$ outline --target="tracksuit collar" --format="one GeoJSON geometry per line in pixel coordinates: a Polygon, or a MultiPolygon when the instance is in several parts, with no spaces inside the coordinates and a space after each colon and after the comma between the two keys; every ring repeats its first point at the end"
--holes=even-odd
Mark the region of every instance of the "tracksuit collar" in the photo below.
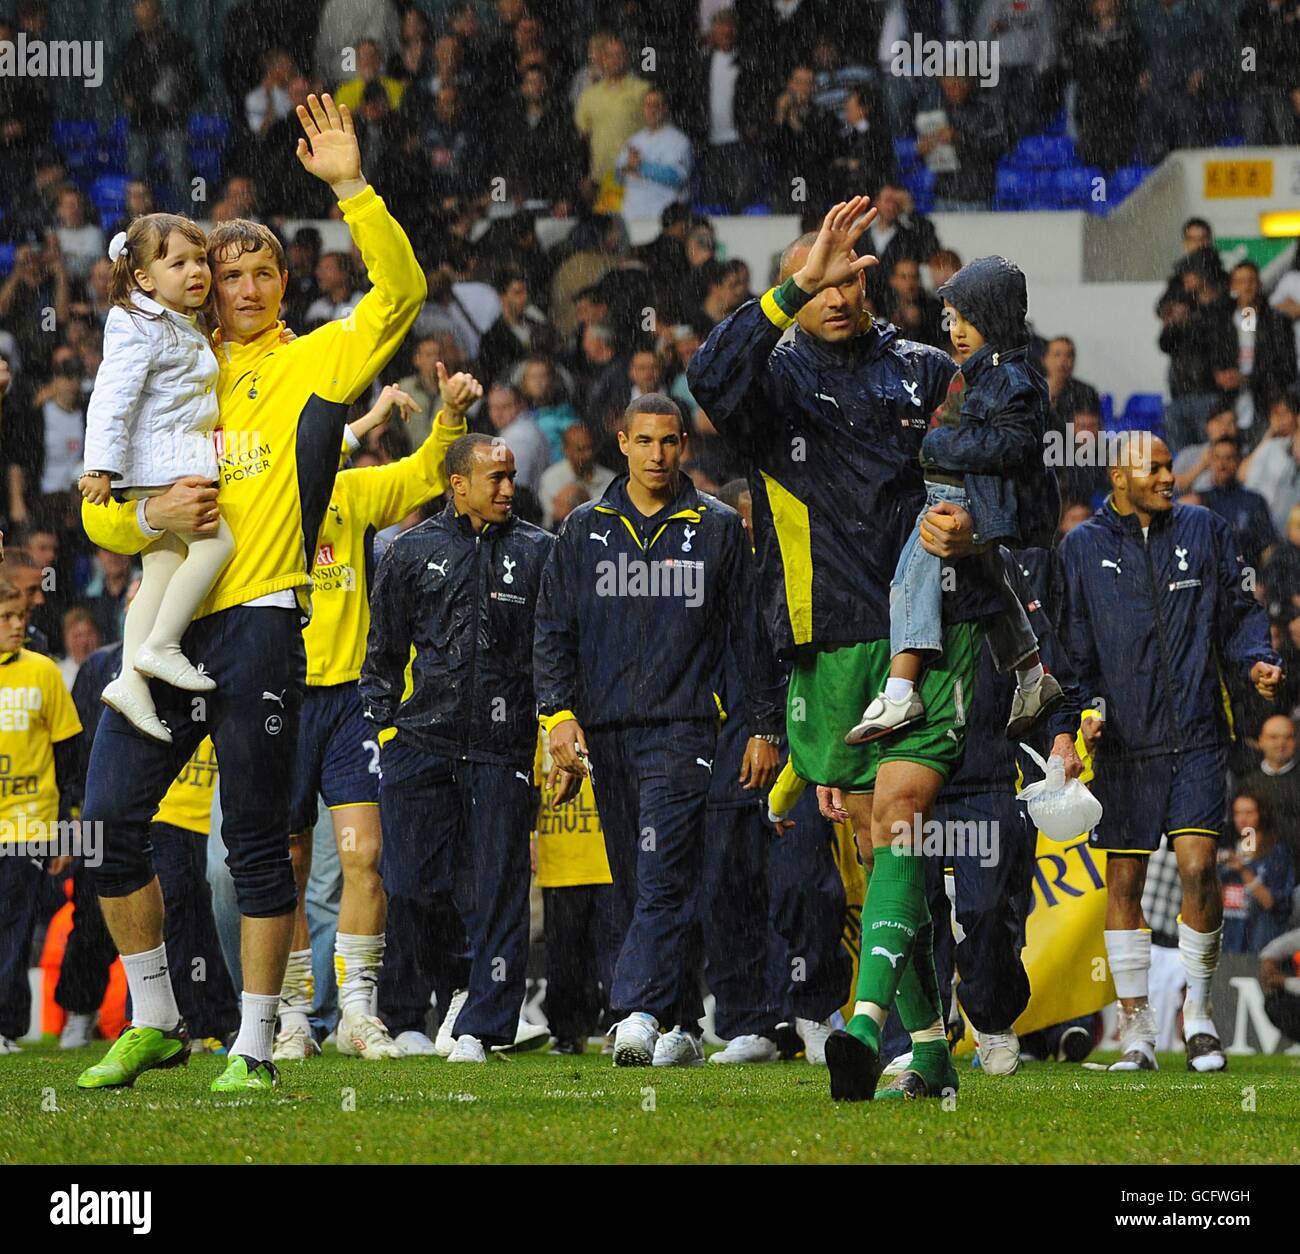
{"type": "Polygon", "coordinates": [[[801,351],[819,364],[839,368],[855,365],[862,361],[874,360],[899,334],[893,325],[879,319],[872,318],[865,321],[863,331],[847,340],[836,343],[827,343],[807,333],[800,327],[796,327],[795,340],[801,351]]]}
{"type": "Polygon", "coordinates": [[[683,510],[699,511],[700,505],[699,493],[690,477],[684,473],[678,472],[678,490],[672,501],[650,516],[643,515],[628,495],[627,488],[630,476],[626,474],[619,475],[607,487],[600,503],[612,507],[635,523],[649,525],[662,521],[683,510]]]}
{"type": "Polygon", "coordinates": [[[476,532],[468,514],[457,513],[453,501],[448,501],[441,515],[444,525],[467,538],[495,536],[507,530],[515,520],[513,512],[504,524],[486,524],[481,531],[476,532]]]}
{"type": "MultiPolygon", "coordinates": [[[[1142,528],[1136,512],[1125,515],[1119,513],[1115,508],[1113,502],[1113,495],[1108,495],[1094,516],[1106,527],[1114,531],[1140,536],[1142,528]]],[[[1178,507],[1176,504],[1173,509],[1152,515],[1149,534],[1161,531],[1172,524],[1174,514],[1178,507]]]]}
{"type": "Polygon", "coordinates": [[[1027,356],[1027,345],[1022,345],[1009,349],[999,349],[991,344],[987,343],[972,354],[961,366],[961,372],[969,384],[987,370],[1013,360],[1024,360],[1027,356]]]}

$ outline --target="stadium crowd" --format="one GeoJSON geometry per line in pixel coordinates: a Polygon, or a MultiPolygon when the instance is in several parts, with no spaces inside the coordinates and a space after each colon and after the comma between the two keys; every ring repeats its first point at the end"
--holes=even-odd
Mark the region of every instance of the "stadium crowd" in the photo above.
{"type": "MultiPolygon", "coordinates": [[[[52,139],[53,110],[38,97],[1,99],[3,233],[14,245],[12,270],[0,286],[0,445],[7,495],[3,575],[27,600],[30,649],[55,657],[70,692],[87,664],[103,688],[105,649],[120,643],[135,576],[133,559],[91,544],[83,528],[77,482],[85,463],[86,409],[102,359],[111,275],[106,242],[138,215],[169,205],[202,220],[249,219],[281,232],[290,276],[281,316],[300,335],[349,317],[371,289],[357,250],[325,252],[318,227],[286,223],[342,216],[322,184],[286,158],[300,131],[295,109],[323,88],[354,113],[364,170],[410,237],[428,292],[398,350],[353,411],[365,415],[349,467],[396,467],[434,439],[448,375],[472,374],[483,390],[463,411],[467,430],[502,440],[517,467],[512,514],[553,534],[578,506],[599,500],[628,463],[619,438],[630,405],[665,393],[680,405],[688,438],[683,469],[696,489],[744,509],[751,466],[693,395],[687,369],[715,329],[779,278],[721,258],[709,215],[762,206],[799,215],[812,230],[846,185],[869,189],[878,214],[858,248],[881,261],[866,273],[866,309],[917,343],[948,348],[938,289],[968,261],[944,244],[899,169],[895,140],[918,137],[917,116],[945,109],[944,125],[918,134],[919,154],[951,144],[957,168],[937,174],[935,208],[988,207],[998,158],[1069,105],[1086,162],[1108,169],[1209,141],[1240,123],[1253,142],[1292,142],[1300,109],[1300,25],[1285,5],[1245,4],[1237,23],[1269,50],[1269,69],[1239,91],[1227,68],[1208,61],[1214,12],[1188,3],[872,3],[869,21],[848,23],[843,6],[802,3],[607,4],[590,20],[568,5],[499,0],[492,14],[469,2],[422,9],[328,0],[315,26],[298,5],[244,4],[230,10],[219,64],[231,126],[221,184],[208,210],[183,194],[192,174],[180,101],[199,70],[189,38],[165,24],[155,0],[139,0],[135,31],[116,58],[118,92],[127,109],[132,182],[119,220],[99,214],[52,139]],[[885,69],[892,39],[918,29],[924,36],[1002,39],[1002,81],[987,94],[965,79],[906,79],[885,69]],[[578,223],[560,243],[542,243],[536,219],[573,214],[578,223]],[[633,248],[624,218],[658,218],[659,235],[633,248]],[[387,420],[400,392],[407,423],[387,420]],[[252,31],[263,56],[240,54],[252,31]]],[[[1191,220],[1158,314],[1172,399],[1163,420],[1180,499],[1220,514],[1235,536],[1286,676],[1272,701],[1234,672],[1225,675],[1237,732],[1229,754],[1231,801],[1220,854],[1226,951],[1265,955],[1270,989],[1281,999],[1300,858],[1300,780],[1294,719],[1300,715],[1300,320],[1300,257],[1268,294],[1250,261],[1224,271],[1207,222],[1191,220]]],[[[1078,448],[1103,438],[1103,379],[1076,378],[1075,346],[1037,315],[1029,353],[1046,380],[1050,422],[1078,448]]],[[[612,974],[588,962],[570,987],[551,989],[553,1034],[569,1047],[605,1024],[612,974]]],[[[601,870],[547,884],[546,947],[582,967],[582,941],[596,925],[566,888],[597,888],[601,870]]],[[[1082,456],[1059,468],[1062,537],[1100,508],[1112,485],[1105,468],[1082,456]]],[[[403,975],[437,995],[440,1019],[464,1007],[465,970],[426,970],[416,960],[381,982],[378,1002],[397,1008],[403,975]]],[[[820,900],[838,936],[847,891],[823,825],[816,886],[805,869],[799,892],[820,900]]],[[[102,927],[67,952],[93,972],[64,1004],[83,1019],[102,991],[98,970],[112,951],[102,927]]],[[[219,1040],[235,1027],[234,984],[208,989],[209,1004],[181,1008],[201,1034],[219,1040]]],[[[375,529],[373,557],[444,508],[441,494],[375,529]]],[[[832,954],[821,969],[837,996],[789,1016],[820,1026],[849,993],[832,954]]],[[[723,938],[703,935],[691,962],[713,962],[710,984],[726,970],[723,938]]],[[[46,6],[31,0],[17,6],[16,27],[40,30],[46,6]]],[[[419,917],[419,928],[449,928],[447,950],[466,946],[454,920],[419,917]]],[[[1162,930],[1143,898],[1158,944],[1177,945],[1176,907],[1162,930]]],[[[215,937],[204,931],[180,942],[221,962],[215,937]]],[[[77,702],[88,733],[99,714],[95,700],[77,702]]],[[[178,883],[190,849],[169,870],[178,883]]],[[[517,1045],[536,1038],[521,1021],[517,1045]]]]}

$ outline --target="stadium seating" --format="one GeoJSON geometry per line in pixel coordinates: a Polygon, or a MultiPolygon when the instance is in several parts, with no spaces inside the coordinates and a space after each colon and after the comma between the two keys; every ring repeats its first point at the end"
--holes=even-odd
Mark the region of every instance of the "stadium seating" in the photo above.
{"type": "Polygon", "coordinates": [[[7,276],[13,268],[17,245],[3,242],[0,246],[0,276],[7,276]]]}
{"type": "Polygon", "coordinates": [[[126,211],[127,189],[131,179],[127,174],[104,174],[94,179],[89,188],[89,197],[106,224],[126,211]]]}
{"type": "Polygon", "coordinates": [[[1127,399],[1119,425],[1122,429],[1135,430],[1146,430],[1158,435],[1163,433],[1164,401],[1160,394],[1134,393],[1127,399]]]}

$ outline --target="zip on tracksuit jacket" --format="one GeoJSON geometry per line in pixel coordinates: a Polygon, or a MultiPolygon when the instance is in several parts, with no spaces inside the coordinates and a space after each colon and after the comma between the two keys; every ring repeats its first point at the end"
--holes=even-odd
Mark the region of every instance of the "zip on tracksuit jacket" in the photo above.
{"type": "Polygon", "coordinates": [[[403,533],[390,545],[380,563],[371,600],[369,640],[359,683],[364,717],[380,728],[395,726],[402,737],[447,757],[528,768],[534,759],[537,731],[532,666],[533,623],[542,571],[555,540],[547,532],[515,517],[476,533],[469,519],[449,504],[442,513],[403,533]]]}
{"type": "MultiPolygon", "coordinates": [[[[1057,627],[1063,596],[1060,557],[1053,551],[1035,548],[1001,553],[1012,585],[1019,596],[1038,640],[1043,663],[1060,682],[1065,697],[1036,728],[1023,739],[1045,758],[1058,734],[1076,735],[1082,712],[1079,687],[1057,627]]],[[[967,722],[965,754],[957,769],[943,787],[942,800],[965,794],[1014,790],[1018,765],[1028,778],[1039,778],[1037,770],[1004,733],[1016,683],[1015,675],[998,675],[988,648],[983,647],[978,662],[973,696],[965,713],[967,722]]]]}
{"type": "Polygon", "coordinates": [[[753,606],[750,546],[739,514],[715,498],[699,492],[684,474],[674,501],[647,519],[631,504],[625,474],[614,480],[599,501],[584,503],[566,518],[545,569],[537,610],[534,658],[539,717],[546,730],[573,716],[585,728],[695,720],[717,721],[720,705],[712,688],[728,638],[736,642],[741,673],[753,676],[753,606]]]}
{"type": "Polygon", "coordinates": [[[1265,610],[1245,588],[1237,543],[1227,523],[1204,507],[1175,504],[1169,512],[1154,514],[1145,540],[1136,514],[1119,515],[1109,497],[1093,517],[1069,532],[1060,545],[1066,580],[1061,630],[1087,706],[1104,699],[1106,757],[1142,758],[1224,745],[1230,734],[1225,707],[1224,667],[1236,667],[1246,676],[1257,661],[1281,664],[1270,644],[1265,610]]]}
{"type": "MultiPolygon", "coordinates": [[[[798,329],[789,343],[778,343],[795,319],[778,303],[775,288],[758,300],[745,303],[712,331],[687,368],[690,390],[730,447],[748,464],[761,601],[771,640],[783,655],[804,644],[835,646],[889,638],[889,588],[899,556],[926,498],[918,453],[932,414],[946,399],[957,364],[939,349],[901,339],[892,324],[868,320],[861,333],[840,344],[824,343],[798,329]]],[[[999,602],[979,579],[958,579],[943,599],[944,622],[970,621],[996,612],[999,602]]]]}
{"type": "MultiPolygon", "coordinates": [[[[370,186],[339,203],[373,285],[347,319],[333,321],[284,345],[279,339],[284,324],[278,321],[246,344],[217,342],[219,419],[214,435],[219,466],[218,505],[234,536],[234,553],[195,615],[202,617],[277,591],[293,589],[301,609],[309,613],[310,570],[322,521],[333,488],[348,409],[394,354],[420,311],[427,291],[424,274],[402,229],[370,186]]],[[[91,543],[124,554],[138,553],[162,533],[143,529],[143,501],[111,501],[102,507],[83,502],[82,521],[91,543]]]]}

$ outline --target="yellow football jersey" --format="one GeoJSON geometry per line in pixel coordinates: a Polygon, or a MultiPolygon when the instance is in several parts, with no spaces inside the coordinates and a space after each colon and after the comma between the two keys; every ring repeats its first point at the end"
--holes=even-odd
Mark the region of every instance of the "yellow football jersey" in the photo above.
{"type": "Polygon", "coordinates": [[[59,799],[54,766],[53,745],[78,735],[82,730],[73,702],[55,662],[44,656],[24,649],[0,656],[0,842],[48,839],[47,825],[58,821],[59,799]]]}
{"type": "MultiPolygon", "coordinates": [[[[330,494],[348,407],[365,390],[398,348],[423,304],[427,288],[424,276],[405,234],[372,187],[339,203],[373,286],[347,318],[335,320],[287,344],[279,342],[283,323],[277,323],[246,344],[218,342],[220,418],[214,437],[218,453],[220,510],[235,539],[234,553],[195,615],[201,617],[283,589],[294,589],[305,612],[308,608],[309,566],[330,494]]],[[[137,553],[153,541],[139,529],[136,501],[112,501],[100,507],[83,502],[82,522],[92,543],[120,553],[137,553]]]]}
{"type": "Polygon", "coordinates": [[[590,778],[584,778],[578,796],[566,805],[555,806],[550,803],[544,784],[551,765],[548,745],[543,743],[546,733],[540,733],[534,775],[543,788],[536,830],[537,850],[537,884],[545,889],[612,883],[605,847],[604,839],[590,778]]]}
{"type": "Polygon", "coordinates": [[[373,532],[395,524],[418,506],[442,493],[446,489],[445,459],[448,446],[467,431],[465,421],[451,427],[437,421],[429,438],[411,455],[387,465],[342,470],[338,475],[318,538],[313,568],[312,619],[304,632],[308,685],[334,685],[359,679],[370,625],[369,594],[373,570],[373,532]]]}
{"type": "Polygon", "coordinates": [[[165,795],[153,817],[153,821],[167,824],[204,835],[209,834],[214,791],[218,778],[217,760],[211,737],[206,737],[198,746],[165,795]]]}

